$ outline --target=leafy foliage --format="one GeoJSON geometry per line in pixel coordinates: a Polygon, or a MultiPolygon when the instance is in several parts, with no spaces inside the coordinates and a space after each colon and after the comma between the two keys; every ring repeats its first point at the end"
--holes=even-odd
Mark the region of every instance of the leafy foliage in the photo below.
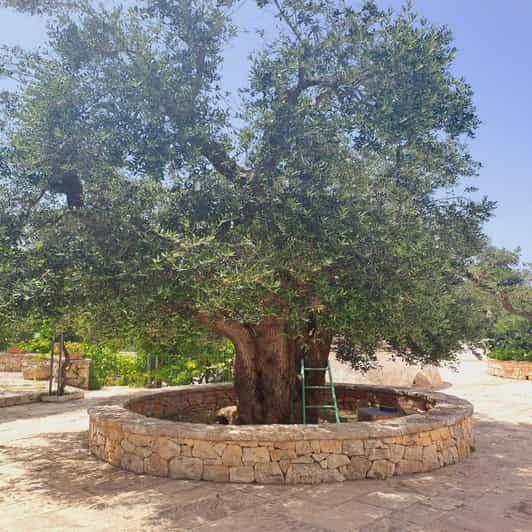
{"type": "Polygon", "coordinates": [[[155,358],[153,354],[142,352],[131,354],[120,353],[105,345],[83,345],[84,356],[92,359],[92,381],[95,389],[105,385],[118,385],[141,386],[154,380],[159,380],[169,385],[179,385],[190,384],[194,382],[215,382],[230,381],[234,353],[232,345],[226,342],[210,348],[199,355],[193,356],[189,353],[166,353],[157,358],[161,367],[147,370],[146,357],[155,358]]]}
{"type": "Polygon", "coordinates": [[[532,361],[532,328],[528,320],[510,315],[504,315],[496,321],[493,336],[488,340],[489,352],[489,357],[501,360],[532,361]]]}
{"type": "MultiPolygon", "coordinates": [[[[461,342],[479,336],[477,301],[463,289],[471,259],[486,245],[481,227],[494,205],[469,198],[465,180],[475,175],[478,167],[464,144],[478,126],[470,86],[452,71],[455,52],[449,30],[420,19],[408,6],[395,14],[367,1],[359,10],[331,0],[258,1],[258,9],[272,9],[278,20],[277,34],[251,60],[249,85],[244,89],[236,127],[219,85],[223,48],[235,31],[227,10],[215,0],[144,0],[131,7],[99,7],[90,2],[58,3],[50,11],[51,2],[3,2],[24,9],[47,11],[51,15],[48,44],[44,52],[5,51],[0,62],[4,74],[18,80],[17,90],[2,96],[3,146],[0,155],[0,310],[7,321],[32,311],[64,325],[83,319],[97,336],[126,336],[136,329],[156,353],[157,336],[177,324],[195,321],[220,332],[219,324],[235,321],[248,329],[270,317],[286,321],[286,334],[304,344],[317,334],[341,336],[347,358],[357,364],[384,342],[409,359],[434,362],[448,358],[461,342]]],[[[171,373],[180,379],[186,367],[171,373]]]]}

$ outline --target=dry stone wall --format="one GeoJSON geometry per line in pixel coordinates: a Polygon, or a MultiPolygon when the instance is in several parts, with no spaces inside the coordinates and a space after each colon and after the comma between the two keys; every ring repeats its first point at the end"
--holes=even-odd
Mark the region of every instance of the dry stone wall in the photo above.
{"type": "Polygon", "coordinates": [[[0,353],[0,372],[22,372],[23,367],[34,359],[35,354],[21,353],[9,353],[0,353]]]}
{"type": "Polygon", "coordinates": [[[159,417],[176,418],[175,408],[181,409],[182,416],[200,417],[200,405],[203,397],[207,410],[235,403],[231,385],[210,385],[183,387],[133,399],[124,406],[109,406],[90,409],[89,445],[92,453],[101,459],[128,471],[172,478],[244,483],[320,483],[369,478],[382,479],[397,475],[429,471],[464,460],[470,453],[473,441],[472,420],[473,406],[466,401],[442,394],[410,392],[396,388],[339,384],[335,386],[340,401],[367,405],[369,400],[379,399],[383,404],[399,402],[414,410],[424,406],[430,410],[387,421],[315,425],[229,426],[173,421],[159,417]]]}
{"type": "MultiPolygon", "coordinates": [[[[27,353],[23,354],[15,353],[0,353],[0,372],[21,372],[26,380],[47,380],[49,375],[49,360],[35,360],[37,355],[33,353],[27,353]]],[[[65,379],[66,384],[70,386],[85,389],[89,389],[89,376],[90,366],[92,362],[90,359],[76,358],[72,358],[66,370],[65,379]]],[[[54,362],[55,374],[57,377],[57,357],[54,362]]]]}
{"type": "Polygon", "coordinates": [[[495,376],[513,379],[532,380],[532,362],[520,361],[505,361],[488,358],[488,373],[495,376]]]}

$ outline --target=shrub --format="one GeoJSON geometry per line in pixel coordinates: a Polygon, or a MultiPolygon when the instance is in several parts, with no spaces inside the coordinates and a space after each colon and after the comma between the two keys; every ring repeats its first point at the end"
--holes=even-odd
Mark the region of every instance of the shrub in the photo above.
{"type": "Polygon", "coordinates": [[[162,367],[150,373],[150,377],[170,385],[184,385],[194,383],[203,383],[226,382],[231,381],[234,356],[234,347],[229,341],[205,341],[202,349],[198,349],[192,356],[184,353],[165,355],[161,361],[162,367]]]}
{"type": "Polygon", "coordinates": [[[101,380],[99,379],[98,375],[98,371],[94,363],[90,365],[89,372],[89,385],[88,383],[89,390],[98,390],[102,388],[103,384],[101,380]]]}
{"type": "Polygon", "coordinates": [[[532,351],[528,351],[523,349],[507,347],[505,348],[496,348],[489,352],[489,357],[492,358],[504,361],[519,361],[532,362],[532,351]]]}
{"type": "Polygon", "coordinates": [[[532,361],[532,327],[527,323],[520,321],[514,321],[499,327],[498,331],[493,338],[488,341],[488,345],[490,349],[489,356],[496,359],[501,360],[532,361]]]}

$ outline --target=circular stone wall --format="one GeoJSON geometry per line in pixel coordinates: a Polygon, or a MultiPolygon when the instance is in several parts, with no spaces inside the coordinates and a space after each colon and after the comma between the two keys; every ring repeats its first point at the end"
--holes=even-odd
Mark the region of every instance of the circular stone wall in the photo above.
{"type": "Polygon", "coordinates": [[[396,475],[429,471],[461,461],[469,455],[473,441],[472,426],[473,407],[469,402],[440,393],[422,393],[404,389],[379,386],[335,384],[339,409],[355,410],[360,406],[386,406],[400,409],[405,416],[385,421],[311,425],[219,425],[207,424],[218,409],[235,404],[232,384],[218,385],[198,385],[164,389],[131,399],[122,406],[107,406],[90,409],[89,446],[92,453],[101,459],[129,471],[171,478],[252,483],[316,483],[368,478],[386,478],[396,475]]]}

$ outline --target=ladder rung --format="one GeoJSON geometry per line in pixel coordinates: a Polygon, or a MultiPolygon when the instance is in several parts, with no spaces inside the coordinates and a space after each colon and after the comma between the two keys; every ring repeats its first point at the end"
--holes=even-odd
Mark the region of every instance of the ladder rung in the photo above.
{"type": "Polygon", "coordinates": [[[336,408],[335,405],[306,405],[305,408],[310,408],[327,409],[334,409],[336,408]]]}
{"type": "Polygon", "coordinates": [[[331,388],[331,386],[327,385],[323,385],[319,386],[305,386],[305,389],[326,389],[330,390],[331,388]]]}
{"type": "Polygon", "coordinates": [[[328,368],[327,367],[323,368],[317,368],[305,367],[304,370],[307,371],[327,371],[328,368]]]}

